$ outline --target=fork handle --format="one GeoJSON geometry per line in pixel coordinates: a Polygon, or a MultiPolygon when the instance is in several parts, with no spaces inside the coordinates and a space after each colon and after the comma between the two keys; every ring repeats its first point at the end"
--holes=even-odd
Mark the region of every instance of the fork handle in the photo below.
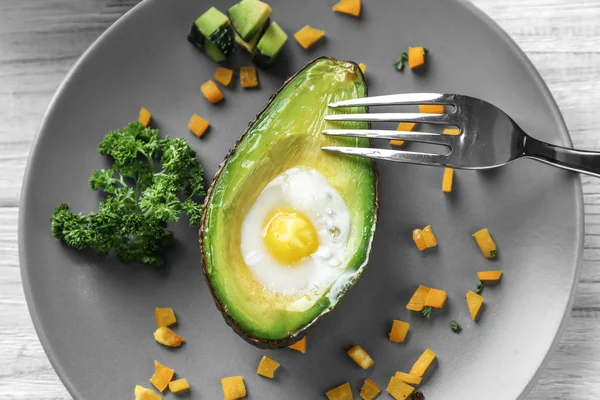
{"type": "Polygon", "coordinates": [[[564,169],[598,177],[600,177],[600,152],[585,151],[562,147],[543,142],[526,135],[523,151],[523,157],[532,158],[552,165],[564,169]]]}

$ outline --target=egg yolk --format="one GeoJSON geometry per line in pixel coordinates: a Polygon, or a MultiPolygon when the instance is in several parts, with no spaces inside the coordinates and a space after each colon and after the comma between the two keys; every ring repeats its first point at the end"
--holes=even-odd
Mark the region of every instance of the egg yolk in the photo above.
{"type": "Polygon", "coordinates": [[[297,264],[306,257],[312,254],[318,249],[319,245],[317,233],[314,227],[308,218],[302,214],[293,210],[283,209],[277,209],[270,213],[266,219],[263,232],[263,240],[269,252],[278,262],[289,266],[297,264]]]}

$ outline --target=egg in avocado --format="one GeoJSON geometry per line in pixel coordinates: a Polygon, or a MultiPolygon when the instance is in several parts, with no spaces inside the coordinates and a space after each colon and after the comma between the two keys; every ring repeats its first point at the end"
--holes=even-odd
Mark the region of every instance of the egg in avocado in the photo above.
{"type": "Polygon", "coordinates": [[[263,348],[276,348],[288,346],[304,336],[308,327],[332,310],[361,275],[368,261],[377,219],[377,175],[372,160],[336,155],[319,150],[323,146],[370,147],[370,140],[358,138],[328,137],[321,134],[323,129],[337,127],[368,129],[368,122],[326,122],[323,117],[330,113],[366,112],[365,108],[329,109],[327,103],[366,96],[366,82],[357,64],[329,58],[319,58],[310,63],[287,82],[258,116],[227,157],[214,179],[206,198],[200,235],[205,274],[216,304],[231,327],[248,342],[263,348]]]}

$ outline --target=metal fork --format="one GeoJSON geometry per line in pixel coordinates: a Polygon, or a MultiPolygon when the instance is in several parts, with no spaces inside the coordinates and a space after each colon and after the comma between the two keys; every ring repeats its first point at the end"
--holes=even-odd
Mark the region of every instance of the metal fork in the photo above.
{"type": "Polygon", "coordinates": [[[389,161],[449,167],[460,169],[487,169],[501,166],[520,158],[531,158],[564,169],[600,177],[600,152],[583,151],[552,145],[536,139],[526,134],[510,117],[497,107],[480,99],[456,94],[417,93],[389,95],[348,100],[328,104],[332,108],[367,106],[408,105],[435,104],[454,107],[454,111],[444,114],[404,113],[335,114],[324,116],[327,121],[391,121],[449,125],[458,127],[461,132],[457,135],[411,131],[336,129],[325,129],[322,134],[334,136],[345,136],[378,139],[392,139],[436,144],[448,146],[451,150],[445,154],[404,151],[374,148],[322,147],[326,151],[389,161]]]}

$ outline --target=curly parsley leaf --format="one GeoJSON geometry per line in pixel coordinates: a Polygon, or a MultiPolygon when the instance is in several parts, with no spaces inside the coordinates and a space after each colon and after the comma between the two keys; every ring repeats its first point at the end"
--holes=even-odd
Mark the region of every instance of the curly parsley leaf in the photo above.
{"type": "Polygon", "coordinates": [[[450,324],[451,330],[456,334],[460,333],[462,329],[461,325],[456,321],[454,320],[452,320],[450,324]]]}
{"type": "Polygon", "coordinates": [[[394,67],[398,70],[401,71],[404,69],[405,63],[406,62],[408,61],[408,54],[406,53],[402,53],[400,57],[393,63],[394,67]]]}
{"type": "Polygon", "coordinates": [[[93,190],[102,191],[107,196],[100,203],[98,212],[86,215],[72,212],[67,204],[61,204],[54,211],[51,217],[52,234],[58,239],[77,249],[95,249],[104,255],[113,252],[123,261],[138,261],[154,265],[163,263],[161,252],[173,239],[173,233],[167,230],[167,223],[178,221],[182,214],[187,215],[191,226],[200,225],[202,210],[201,198],[205,195],[203,170],[196,158],[196,154],[184,139],[160,138],[158,130],[145,127],[137,121],[121,129],[108,133],[99,145],[99,154],[112,158],[113,168],[95,170],[90,179],[90,186],[93,190]]]}
{"type": "Polygon", "coordinates": [[[477,288],[474,292],[478,294],[480,294],[482,291],[484,287],[484,284],[480,279],[477,284],[477,288]]]}
{"type": "Polygon", "coordinates": [[[430,319],[431,317],[432,307],[427,306],[426,308],[425,306],[421,312],[422,316],[426,317],[424,318],[430,319]]]}

